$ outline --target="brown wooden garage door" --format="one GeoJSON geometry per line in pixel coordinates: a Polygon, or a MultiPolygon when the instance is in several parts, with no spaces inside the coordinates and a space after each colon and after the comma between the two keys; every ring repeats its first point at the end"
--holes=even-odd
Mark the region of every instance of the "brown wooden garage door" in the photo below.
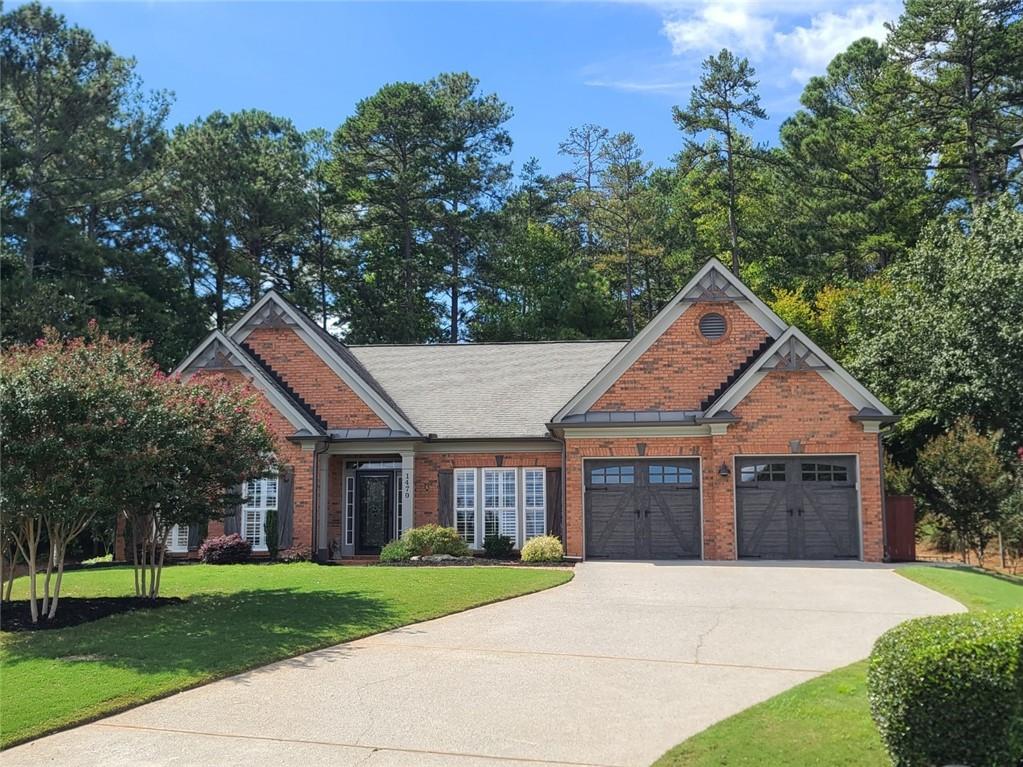
{"type": "Polygon", "coordinates": [[[585,498],[586,558],[647,559],[697,558],[701,555],[699,467],[696,459],[652,459],[648,460],[585,461],[585,498]]]}
{"type": "Polygon", "coordinates": [[[772,559],[825,559],[858,558],[860,553],[855,461],[853,457],[831,456],[799,456],[795,457],[756,457],[736,459],[736,500],[738,551],[740,557],[772,559]]]}

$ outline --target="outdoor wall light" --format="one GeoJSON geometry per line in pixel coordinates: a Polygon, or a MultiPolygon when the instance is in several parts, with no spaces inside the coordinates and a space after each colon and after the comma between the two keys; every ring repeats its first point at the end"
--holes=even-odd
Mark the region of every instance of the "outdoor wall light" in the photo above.
{"type": "Polygon", "coordinates": [[[730,476],[730,469],[726,463],[722,463],[719,468],[718,472],[721,477],[726,477],[730,476]]]}

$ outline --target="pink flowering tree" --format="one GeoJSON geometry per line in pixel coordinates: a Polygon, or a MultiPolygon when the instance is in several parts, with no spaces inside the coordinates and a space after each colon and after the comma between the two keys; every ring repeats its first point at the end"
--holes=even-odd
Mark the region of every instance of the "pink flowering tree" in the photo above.
{"type": "Polygon", "coordinates": [[[170,525],[215,516],[236,500],[234,490],[244,478],[264,472],[273,462],[274,442],[253,391],[220,378],[179,382],[159,373],[142,343],[116,341],[91,325],[88,337],[67,340],[50,331],[33,345],[12,346],[0,355],[0,447],[4,477],[0,492],[0,528],[28,568],[30,609],[33,621],[54,616],[58,605],[66,550],[98,515],[123,515],[133,523],[147,556],[140,564],[149,570],[149,582],[140,584],[139,595],[157,596],[163,544],[170,525]]]}
{"type": "Polygon", "coordinates": [[[152,598],[159,596],[166,541],[173,526],[205,526],[209,520],[220,518],[241,502],[238,490],[243,480],[276,470],[275,444],[261,396],[244,382],[233,382],[220,375],[198,375],[185,382],[156,374],[151,385],[157,395],[152,403],[132,414],[130,427],[135,449],[119,469],[119,497],[116,504],[122,514],[135,573],[135,595],[152,598]]]}

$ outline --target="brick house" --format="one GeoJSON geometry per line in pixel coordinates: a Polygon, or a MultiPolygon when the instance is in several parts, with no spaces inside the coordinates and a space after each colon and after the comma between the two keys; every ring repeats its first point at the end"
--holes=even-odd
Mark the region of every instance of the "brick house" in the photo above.
{"type": "MultiPolygon", "coordinates": [[[[408,527],[434,522],[455,527],[474,549],[493,533],[511,536],[518,547],[531,536],[549,533],[562,537],[569,556],[583,558],[829,559],[846,558],[876,561],[884,557],[881,426],[895,419],[889,410],[799,330],[786,324],[720,263],[712,259],[632,341],[345,346],[274,292],[267,293],[226,332],[213,331],[177,368],[183,376],[209,370],[250,380],[268,400],[281,444],[282,475],[247,482],[245,504],[234,517],[210,525],[209,534],[236,530],[265,551],[263,521],[267,508],[278,508],[283,546],[308,546],[323,560],[373,553],[408,527]]],[[[172,534],[169,549],[182,555],[198,546],[198,534],[184,530],[172,534]]]]}

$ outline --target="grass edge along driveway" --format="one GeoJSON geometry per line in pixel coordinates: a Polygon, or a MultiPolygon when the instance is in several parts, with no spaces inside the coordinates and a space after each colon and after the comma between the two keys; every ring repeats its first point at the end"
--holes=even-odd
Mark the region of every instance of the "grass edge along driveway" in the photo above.
{"type": "MultiPolygon", "coordinates": [[[[863,660],[812,679],[720,722],[688,739],[667,752],[655,763],[655,767],[740,767],[769,764],[773,767],[801,767],[806,764],[833,767],[891,767],[890,762],[870,715],[866,686],[867,661],[863,660]]],[[[1023,579],[982,572],[974,569],[911,565],[895,570],[898,574],[959,601],[971,611],[1023,608],[1023,579]]]]}
{"type": "MultiPolygon", "coordinates": [[[[290,565],[172,566],[163,573],[162,596],[188,597],[189,603],[118,615],[64,629],[0,634],[0,712],[0,749],[225,677],[325,647],[563,584],[572,578],[572,570],[492,567],[452,568],[326,567],[298,562],[290,565]]],[[[132,572],[128,567],[66,573],[62,590],[64,596],[122,596],[132,593],[132,572]]],[[[25,598],[25,578],[15,583],[14,599],[25,598]]]]}

